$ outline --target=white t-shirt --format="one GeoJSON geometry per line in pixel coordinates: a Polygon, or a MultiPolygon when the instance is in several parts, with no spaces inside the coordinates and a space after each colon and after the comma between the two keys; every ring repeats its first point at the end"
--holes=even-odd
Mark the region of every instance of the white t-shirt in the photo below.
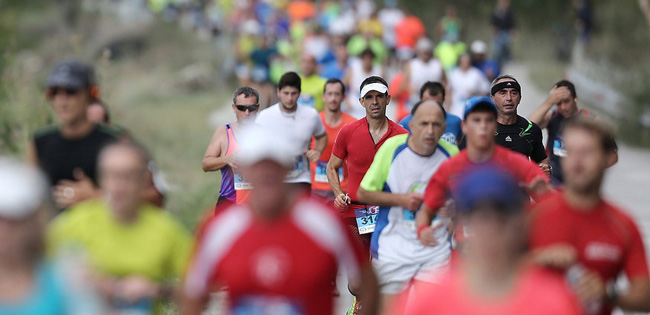
{"type": "Polygon", "coordinates": [[[474,95],[487,95],[490,87],[490,83],[481,71],[474,67],[470,67],[467,71],[463,71],[459,68],[455,68],[451,73],[449,79],[449,85],[452,95],[452,103],[450,113],[463,118],[464,112],[464,105],[468,98],[474,95]]]}
{"type": "MultiPolygon", "coordinates": [[[[281,130],[286,136],[291,138],[289,142],[296,146],[295,152],[303,152],[309,149],[312,136],[316,137],[325,134],[325,129],[318,113],[314,108],[298,105],[296,111],[292,113],[286,113],[281,110],[278,102],[259,113],[256,119],[256,123],[264,128],[272,128],[276,130],[281,130]]],[[[292,168],[287,177],[286,182],[293,183],[311,183],[310,168],[310,164],[307,158],[303,153],[297,156],[292,168]]]]}
{"type": "Polygon", "coordinates": [[[411,94],[409,102],[412,104],[419,100],[419,91],[422,85],[428,81],[437,82],[442,82],[443,68],[439,60],[433,57],[427,62],[422,61],[420,58],[416,57],[409,62],[410,72],[410,79],[409,77],[410,86],[416,91],[411,94]]]}

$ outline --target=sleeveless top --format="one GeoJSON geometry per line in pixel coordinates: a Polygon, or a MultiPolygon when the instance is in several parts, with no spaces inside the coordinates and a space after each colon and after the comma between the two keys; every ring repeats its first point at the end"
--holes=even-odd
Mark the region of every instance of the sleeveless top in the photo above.
{"type": "MultiPolygon", "coordinates": [[[[556,111],[554,112],[550,121],[547,127],[548,132],[547,145],[546,147],[551,167],[554,169],[550,177],[552,186],[556,186],[561,185],[563,182],[562,168],[561,167],[560,161],[562,157],[566,156],[566,150],[565,152],[561,131],[564,124],[564,120],[567,119],[556,111]]],[[[594,117],[591,113],[584,109],[580,109],[576,115],[582,115],[588,117],[594,117]]]]}
{"type": "MultiPolygon", "coordinates": [[[[243,177],[234,170],[228,165],[227,165],[221,169],[222,181],[219,196],[227,199],[232,202],[240,203],[244,201],[250,192],[250,184],[246,183],[243,177]]],[[[225,124],[228,142],[227,143],[226,156],[233,154],[239,147],[232,128],[231,124],[225,124]]]]}

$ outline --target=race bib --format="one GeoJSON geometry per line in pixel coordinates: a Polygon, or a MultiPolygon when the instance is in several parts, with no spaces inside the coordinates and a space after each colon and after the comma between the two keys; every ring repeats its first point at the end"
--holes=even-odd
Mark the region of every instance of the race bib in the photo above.
{"type": "Polygon", "coordinates": [[[243,175],[240,174],[235,171],[234,172],[234,186],[235,190],[249,190],[253,189],[253,188],[252,184],[246,181],[243,175]]]}
{"type": "Polygon", "coordinates": [[[406,228],[411,230],[414,231],[416,230],[415,219],[417,212],[418,211],[413,211],[404,209],[403,212],[403,216],[404,224],[406,228]]]}
{"type": "MultiPolygon", "coordinates": [[[[326,172],[327,164],[328,162],[319,160],[318,162],[317,160],[315,172],[314,181],[322,183],[328,183],[327,175],[326,172]]],[[[343,176],[343,167],[339,168],[339,182],[343,182],[344,177],[343,176]]]]}
{"type": "Polygon", "coordinates": [[[303,171],[303,155],[299,155],[295,157],[294,162],[292,166],[292,170],[289,172],[288,176],[289,178],[293,178],[299,176],[303,171]]]}
{"type": "Polygon", "coordinates": [[[378,206],[367,206],[369,207],[354,210],[359,234],[365,234],[374,232],[378,212],[379,208],[378,206]]]}
{"type": "Polygon", "coordinates": [[[559,139],[556,138],[553,143],[553,154],[559,157],[566,157],[567,154],[566,151],[563,146],[563,142],[559,139]]]}

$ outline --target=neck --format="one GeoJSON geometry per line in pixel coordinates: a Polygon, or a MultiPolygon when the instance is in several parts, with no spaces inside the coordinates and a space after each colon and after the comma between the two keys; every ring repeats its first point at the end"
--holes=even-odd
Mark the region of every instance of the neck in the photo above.
{"type": "Polygon", "coordinates": [[[495,254],[497,253],[486,253],[486,255],[481,255],[477,253],[476,257],[467,260],[465,267],[467,277],[466,281],[471,290],[483,296],[502,296],[508,294],[513,288],[515,284],[516,278],[520,265],[520,259],[509,253],[495,254]]]}
{"type": "Polygon", "coordinates": [[[378,130],[387,125],[388,120],[386,116],[383,116],[379,118],[373,118],[369,116],[366,116],[366,117],[369,127],[370,130],[378,130]]]}
{"type": "Polygon", "coordinates": [[[81,138],[89,134],[95,126],[95,124],[84,118],[78,121],[69,123],[69,124],[62,125],[60,129],[62,134],[64,138],[71,139],[81,138]]]}
{"type": "Polygon", "coordinates": [[[284,104],[280,102],[280,107],[281,111],[285,112],[286,113],[292,113],[296,111],[298,106],[296,103],[293,108],[289,108],[284,105],[284,104]]]}
{"type": "Polygon", "coordinates": [[[568,204],[574,208],[579,210],[590,211],[601,202],[600,189],[600,184],[598,187],[589,191],[580,192],[575,190],[565,186],[564,196],[568,204]]]}
{"type": "Polygon", "coordinates": [[[474,163],[482,163],[487,161],[493,157],[494,153],[495,147],[494,143],[485,149],[478,148],[474,146],[467,144],[467,155],[470,161],[474,163]]]}
{"type": "Polygon", "coordinates": [[[503,125],[510,125],[515,124],[515,123],[517,119],[517,115],[515,112],[514,114],[508,115],[504,115],[502,114],[498,115],[497,120],[497,122],[503,125]]]}
{"type": "Polygon", "coordinates": [[[284,190],[284,196],[281,201],[276,203],[260,202],[256,202],[255,200],[251,200],[250,205],[251,209],[255,215],[263,221],[270,222],[274,221],[282,217],[289,209],[295,198],[297,197],[295,193],[284,190]]]}
{"type": "Polygon", "coordinates": [[[129,224],[133,223],[138,220],[139,214],[139,203],[134,205],[127,206],[123,209],[117,210],[112,211],[115,219],[120,222],[124,224],[129,224]]]}
{"type": "Polygon", "coordinates": [[[422,148],[415,143],[415,141],[414,137],[410,136],[408,138],[407,144],[409,148],[419,155],[424,156],[431,156],[435,151],[436,147],[434,147],[430,149],[426,148],[422,148]]]}
{"type": "Polygon", "coordinates": [[[342,115],[342,113],[339,106],[339,109],[335,110],[331,110],[327,109],[325,112],[325,123],[329,126],[333,127],[338,125],[341,121],[342,115]]]}

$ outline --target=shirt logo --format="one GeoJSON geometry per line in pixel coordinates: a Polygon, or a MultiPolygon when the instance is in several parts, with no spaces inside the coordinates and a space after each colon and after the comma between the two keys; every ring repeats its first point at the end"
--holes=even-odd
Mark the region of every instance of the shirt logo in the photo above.
{"type": "Polygon", "coordinates": [[[291,266],[289,254],[282,248],[278,247],[272,247],[263,249],[254,254],[251,260],[252,273],[260,285],[267,287],[277,287],[285,282],[289,275],[291,266]]]}
{"type": "Polygon", "coordinates": [[[622,253],[620,248],[616,246],[609,244],[604,243],[592,242],[587,245],[585,249],[585,256],[588,260],[599,261],[606,261],[615,262],[619,261],[622,253]]]}
{"type": "Polygon", "coordinates": [[[509,136],[508,135],[505,139],[506,142],[512,142],[512,138],[509,136]]]}

